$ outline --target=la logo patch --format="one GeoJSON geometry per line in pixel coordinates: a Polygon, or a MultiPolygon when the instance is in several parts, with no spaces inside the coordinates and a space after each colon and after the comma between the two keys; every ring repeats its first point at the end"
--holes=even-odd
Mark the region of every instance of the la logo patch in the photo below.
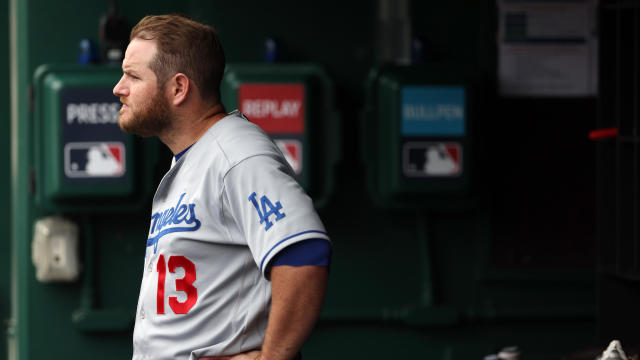
{"type": "Polygon", "coordinates": [[[260,206],[256,198],[257,195],[254,191],[248,198],[251,202],[255,208],[259,216],[260,224],[265,224],[265,231],[269,230],[273,226],[273,222],[270,221],[269,217],[273,215],[276,222],[280,220],[286,216],[285,212],[281,212],[282,206],[280,202],[276,201],[275,206],[271,201],[265,194],[260,199],[260,206]]]}

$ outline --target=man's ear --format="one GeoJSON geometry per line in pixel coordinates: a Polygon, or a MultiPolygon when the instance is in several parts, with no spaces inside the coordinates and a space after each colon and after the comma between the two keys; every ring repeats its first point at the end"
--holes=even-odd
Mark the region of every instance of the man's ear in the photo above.
{"type": "Polygon", "coordinates": [[[169,100],[173,105],[178,106],[183,103],[186,99],[188,95],[191,90],[191,81],[185,74],[181,73],[177,73],[169,80],[167,88],[169,100]]]}

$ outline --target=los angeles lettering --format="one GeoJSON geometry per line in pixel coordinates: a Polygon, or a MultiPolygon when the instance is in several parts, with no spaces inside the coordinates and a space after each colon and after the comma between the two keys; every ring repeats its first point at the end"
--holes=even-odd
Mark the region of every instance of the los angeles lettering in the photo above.
{"type": "Polygon", "coordinates": [[[195,231],[199,229],[201,224],[196,215],[194,203],[188,204],[182,204],[182,200],[187,193],[183,193],[174,207],[155,213],[151,217],[151,225],[149,234],[150,236],[147,240],[147,247],[154,246],[154,253],[156,252],[159,239],[165,235],[175,232],[182,232],[195,231]],[[180,226],[183,224],[187,226],[180,226]]]}

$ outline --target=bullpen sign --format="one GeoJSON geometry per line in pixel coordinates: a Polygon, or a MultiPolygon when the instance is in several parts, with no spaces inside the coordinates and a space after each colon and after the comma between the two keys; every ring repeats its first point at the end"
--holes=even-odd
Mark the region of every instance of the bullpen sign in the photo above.
{"type": "Polygon", "coordinates": [[[466,108],[466,92],[463,87],[455,86],[404,86],[401,94],[402,104],[401,115],[402,135],[407,136],[465,136],[466,108]]]}

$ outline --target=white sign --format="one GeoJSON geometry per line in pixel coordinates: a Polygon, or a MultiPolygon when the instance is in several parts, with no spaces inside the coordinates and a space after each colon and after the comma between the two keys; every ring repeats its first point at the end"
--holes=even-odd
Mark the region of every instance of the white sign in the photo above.
{"type": "Polygon", "coordinates": [[[598,82],[598,44],[596,18],[597,7],[594,0],[575,1],[567,0],[548,1],[534,0],[500,0],[499,5],[498,71],[500,94],[510,96],[592,96],[597,94],[598,82]]]}

